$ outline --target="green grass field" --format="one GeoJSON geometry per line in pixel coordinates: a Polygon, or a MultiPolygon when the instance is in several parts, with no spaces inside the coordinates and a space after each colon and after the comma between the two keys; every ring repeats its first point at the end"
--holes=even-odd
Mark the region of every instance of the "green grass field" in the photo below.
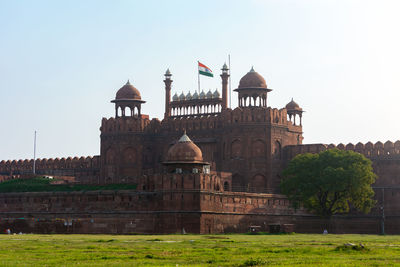
{"type": "Polygon", "coordinates": [[[75,184],[67,185],[69,184],[54,185],[50,183],[54,180],[49,178],[39,177],[27,179],[18,179],[8,180],[0,183],[0,193],[21,192],[61,192],[84,191],[107,190],[132,190],[136,189],[136,185],[128,184],[119,184],[97,185],[85,185],[75,184]]]}
{"type": "Polygon", "coordinates": [[[283,235],[248,235],[244,234],[230,235],[138,235],[126,236],[104,235],[0,235],[0,266],[140,266],[144,265],[151,266],[259,266],[267,265],[295,266],[400,266],[400,236],[348,235],[307,235],[303,234],[283,235]],[[365,249],[358,250],[352,249],[344,249],[340,246],[348,242],[365,245],[365,249]]]}

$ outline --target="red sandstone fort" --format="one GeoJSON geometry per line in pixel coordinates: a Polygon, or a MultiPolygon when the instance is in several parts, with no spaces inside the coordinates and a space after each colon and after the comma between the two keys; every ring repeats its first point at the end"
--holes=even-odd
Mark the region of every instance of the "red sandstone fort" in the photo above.
{"type": "MultiPolygon", "coordinates": [[[[163,120],[152,119],[141,113],[144,102],[138,89],[128,82],[117,91],[115,99],[111,101],[115,106],[115,117],[101,119],[101,152],[99,156],[49,159],[36,159],[36,174],[71,178],[75,184],[111,184],[126,183],[138,185],[136,190],[78,192],[0,193],[0,227],[11,227],[25,232],[92,233],[174,233],[182,231],[193,233],[211,233],[244,232],[255,228],[264,231],[279,228],[284,231],[309,232],[322,232],[321,219],[302,210],[294,211],[285,197],[279,194],[280,174],[290,159],[301,153],[315,153],[334,147],[358,152],[371,159],[378,179],[374,186],[377,205],[369,215],[353,213],[333,217],[332,231],[339,233],[381,233],[383,225],[387,233],[400,233],[400,141],[394,142],[338,145],[314,144],[302,145],[302,108],[292,100],[284,108],[270,108],[267,103],[268,95],[272,90],[267,85],[263,77],[252,69],[242,77],[237,88],[238,107],[233,110],[227,106],[229,71],[225,63],[221,72],[222,92],[215,91],[175,94],[171,100],[172,75],[168,69],[165,75],[165,111],[163,120]]],[[[32,172],[33,160],[0,161],[0,180],[23,177],[32,172]]]]}

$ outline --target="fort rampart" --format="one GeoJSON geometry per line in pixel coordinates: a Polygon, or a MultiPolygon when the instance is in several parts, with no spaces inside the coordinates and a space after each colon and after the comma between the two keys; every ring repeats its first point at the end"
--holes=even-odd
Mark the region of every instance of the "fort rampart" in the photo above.
{"type": "Polygon", "coordinates": [[[368,142],[365,144],[359,142],[355,145],[351,143],[345,145],[341,143],[337,145],[331,144],[328,145],[324,144],[316,144],[294,145],[289,145],[284,148],[284,152],[285,160],[289,160],[298,154],[309,153],[318,153],[325,150],[333,148],[344,150],[351,150],[360,153],[369,158],[374,159],[389,159],[391,158],[396,159],[400,157],[400,139],[394,143],[390,141],[383,143],[379,141],[374,144],[372,142],[368,142]]]}
{"type": "MultiPolygon", "coordinates": [[[[100,169],[100,156],[90,157],[73,157],[64,158],[36,159],[36,174],[40,175],[59,176],[74,176],[77,182],[84,183],[97,183],[100,169]]],[[[16,160],[0,161],[0,176],[4,180],[23,177],[27,175],[31,175],[33,170],[33,159],[29,160],[16,160]]]]}
{"type": "MultiPolygon", "coordinates": [[[[284,196],[273,194],[246,193],[232,192],[215,192],[184,190],[166,190],[162,191],[108,191],[49,193],[14,193],[0,194],[0,229],[11,228],[14,232],[59,233],[108,233],[121,234],[144,233],[180,233],[183,229],[187,232],[196,233],[215,233],[248,232],[250,226],[260,227],[261,231],[269,231],[272,225],[279,225],[282,231],[286,225],[293,225],[292,229],[297,232],[322,232],[327,222],[315,216],[291,209],[288,201],[284,196]]],[[[369,215],[336,216],[332,219],[330,231],[338,233],[380,233],[381,217],[376,212],[369,215]]],[[[386,233],[400,233],[397,225],[400,221],[400,216],[388,214],[386,218],[386,233]]]]}
{"type": "MultiPolygon", "coordinates": [[[[165,190],[161,191],[119,191],[113,192],[107,191],[56,193],[14,193],[0,194],[0,228],[9,227],[16,232],[34,232],[61,233],[65,232],[84,233],[174,233],[179,232],[184,228],[187,232],[200,233],[207,230],[200,228],[201,216],[208,214],[219,214],[225,216],[236,214],[237,218],[242,218],[247,210],[253,210],[257,212],[263,210],[265,214],[286,211],[288,207],[288,203],[283,196],[262,194],[244,194],[231,192],[228,194],[212,192],[185,190],[165,190]]],[[[208,232],[224,232],[224,225],[213,221],[208,232]]],[[[237,231],[246,231],[246,229],[237,229],[237,231]]],[[[241,228],[249,226],[243,224],[241,228]]],[[[263,219],[268,221],[268,217],[263,219]]]]}

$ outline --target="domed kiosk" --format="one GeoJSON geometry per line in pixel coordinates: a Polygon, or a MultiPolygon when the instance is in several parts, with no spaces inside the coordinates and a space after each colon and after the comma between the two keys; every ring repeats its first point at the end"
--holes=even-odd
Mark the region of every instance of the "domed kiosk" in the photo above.
{"type": "Polygon", "coordinates": [[[130,111],[130,116],[132,117],[136,116],[140,117],[141,113],[141,104],[146,102],[141,99],[141,96],[139,90],[132,85],[130,84],[129,79],[126,84],[117,91],[115,99],[110,102],[115,103],[115,109],[116,113],[115,117],[120,117],[119,114],[119,109],[121,112],[121,117],[125,117],[126,115],[126,109],[127,107],[130,111]]]}
{"type": "Polygon", "coordinates": [[[300,116],[299,117],[300,122],[300,126],[302,126],[302,113],[304,112],[302,109],[292,98],[291,100],[285,107],[287,111],[288,117],[289,115],[289,119],[295,126],[296,124],[296,115],[300,116]],[[293,121],[292,119],[293,117],[293,121]]]}
{"type": "Polygon", "coordinates": [[[210,172],[210,164],[203,161],[202,152],[198,146],[187,136],[185,131],[182,137],[173,146],[169,148],[167,155],[167,160],[163,163],[167,168],[167,173],[206,173],[206,174],[210,172]]]}
{"type": "Polygon", "coordinates": [[[253,66],[250,71],[245,75],[240,80],[238,88],[233,91],[238,92],[238,97],[239,107],[267,107],[267,93],[273,90],[268,88],[264,78],[260,74],[255,71],[253,66]]]}

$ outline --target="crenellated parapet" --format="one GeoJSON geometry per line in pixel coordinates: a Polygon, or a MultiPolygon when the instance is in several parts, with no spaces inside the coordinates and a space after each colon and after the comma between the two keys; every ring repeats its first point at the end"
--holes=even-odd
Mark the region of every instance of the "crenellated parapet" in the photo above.
{"type": "Polygon", "coordinates": [[[326,147],[331,148],[335,148],[335,147],[342,150],[352,150],[356,152],[360,153],[366,156],[367,157],[388,157],[398,155],[400,155],[400,141],[396,141],[395,143],[388,141],[384,143],[383,143],[379,141],[374,144],[372,142],[368,142],[364,144],[360,142],[355,145],[351,143],[350,143],[346,145],[342,144],[338,144],[337,146],[331,144],[326,147]]]}
{"type": "Polygon", "coordinates": [[[268,108],[257,107],[249,108],[244,108],[238,107],[231,111],[223,113],[224,119],[224,124],[249,123],[256,123],[263,122],[269,124],[277,124],[289,126],[294,126],[291,122],[287,120],[287,113],[286,109],[280,109],[268,107],[268,108]]]}
{"type": "Polygon", "coordinates": [[[372,142],[368,142],[364,144],[360,142],[355,145],[351,143],[345,145],[341,143],[337,145],[331,144],[328,145],[324,144],[292,145],[284,148],[284,153],[289,160],[298,154],[309,153],[318,153],[325,150],[335,148],[342,150],[351,150],[359,153],[369,158],[387,158],[396,157],[400,156],[400,140],[394,143],[390,141],[383,143],[379,141],[374,144],[372,142]]]}
{"type": "Polygon", "coordinates": [[[147,126],[146,125],[145,131],[149,133],[158,133],[160,132],[162,127],[162,123],[159,119],[155,118],[153,118],[147,126]]]}
{"type": "Polygon", "coordinates": [[[330,148],[327,145],[323,144],[306,144],[302,145],[293,145],[285,146],[283,149],[283,159],[287,161],[291,160],[293,158],[297,155],[299,154],[312,153],[318,153],[326,150],[330,148]]]}
{"type": "MultiPolygon", "coordinates": [[[[178,132],[182,132],[184,130],[210,130],[223,127],[232,124],[238,124],[259,123],[283,125],[294,131],[301,131],[301,126],[295,125],[287,119],[287,114],[286,109],[266,108],[259,107],[245,108],[238,107],[233,110],[229,109],[222,111],[222,113],[213,115],[185,116],[168,119],[170,120],[165,120],[161,123],[163,130],[178,132]]],[[[154,123],[154,127],[158,124],[154,123]]]]}
{"type": "Polygon", "coordinates": [[[107,134],[114,133],[112,134],[119,133],[128,133],[143,132],[145,129],[150,123],[149,116],[147,115],[142,115],[138,117],[128,117],[108,118],[103,118],[100,130],[102,134],[106,133],[107,134]]]}
{"type": "MultiPolygon", "coordinates": [[[[79,172],[82,176],[82,171],[91,173],[86,174],[90,176],[96,175],[93,171],[99,170],[100,166],[100,156],[86,157],[73,157],[64,158],[36,159],[35,163],[36,167],[36,173],[39,175],[43,174],[52,175],[52,174],[56,175],[60,174],[61,176],[60,170],[63,175],[75,175],[79,172]]],[[[33,159],[26,159],[24,160],[12,160],[4,161],[4,160],[0,162],[0,175],[18,176],[19,175],[31,174],[33,171],[33,159]]]]}

